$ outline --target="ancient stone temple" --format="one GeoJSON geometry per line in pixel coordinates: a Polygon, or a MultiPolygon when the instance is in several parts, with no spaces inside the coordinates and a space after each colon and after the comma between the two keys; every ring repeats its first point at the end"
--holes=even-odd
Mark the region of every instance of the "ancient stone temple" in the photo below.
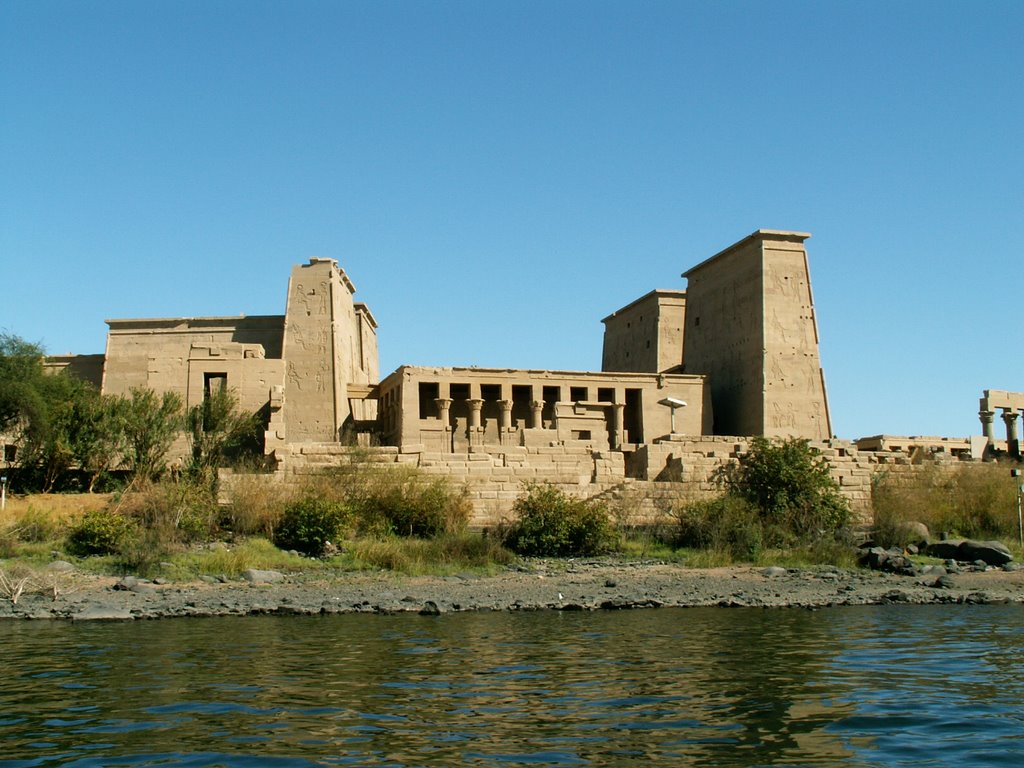
{"type": "Polygon", "coordinates": [[[355,432],[358,424],[375,418],[373,404],[364,400],[368,385],[379,380],[375,319],[365,306],[353,301],[355,286],[334,260],[315,258],[291,271],[285,315],[110,320],[102,382],[105,394],[126,394],[133,387],[147,387],[159,392],[172,391],[179,393],[188,407],[200,403],[214,388],[229,387],[237,396],[243,410],[268,410],[267,453],[290,443],[340,441],[347,430],[355,432]]]}
{"type": "Polygon", "coordinates": [[[831,429],[806,252],[807,233],[760,230],[685,272],[687,291],[654,291],[606,318],[603,370],[675,372],[707,376],[710,381],[714,435],[796,436],[811,439],[828,439],[831,429]]]}
{"type": "MultiPolygon", "coordinates": [[[[760,229],[683,273],[687,286],[653,290],[604,318],[604,347],[600,372],[466,367],[402,366],[381,379],[378,364],[376,319],[365,305],[354,300],[354,283],[334,260],[318,258],[292,268],[283,315],[109,320],[106,354],[48,358],[46,365],[100,383],[105,393],[125,394],[134,386],[176,392],[192,407],[218,388],[231,388],[243,408],[266,415],[265,453],[277,469],[269,481],[286,483],[360,456],[378,462],[411,465],[464,486],[474,507],[473,525],[490,526],[507,515],[526,482],[550,482],[581,496],[628,495],[628,508],[651,514],[680,498],[717,492],[715,472],[747,451],[751,436],[795,436],[811,440],[856,511],[869,509],[873,473],[905,470],[924,461],[956,461],[1005,452],[1019,457],[1018,419],[1024,408],[1024,394],[986,389],[979,413],[985,437],[964,439],[879,436],[849,442],[832,438],[804,233],[760,229]],[[993,424],[999,410],[1007,440],[995,437],[993,424]]],[[[185,455],[185,439],[175,449],[185,455]]]]}
{"type": "Polygon", "coordinates": [[[106,355],[53,358],[50,366],[88,373],[107,393],[125,394],[134,386],[179,393],[189,407],[201,402],[214,388],[231,388],[245,409],[267,413],[266,452],[282,459],[304,444],[384,444],[406,451],[453,453],[555,444],[628,453],[673,435],[797,436],[820,440],[830,437],[828,406],[818,349],[818,337],[803,233],[761,229],[684,273],[688,288],[654,290],[606,317],[602,371],[587,372],[403,366],[380,381],[376,321],[367,306],[354,300],[355,286],[333,259],[315,258],[291,270],[284,315],[110,320],[106,355]]]}

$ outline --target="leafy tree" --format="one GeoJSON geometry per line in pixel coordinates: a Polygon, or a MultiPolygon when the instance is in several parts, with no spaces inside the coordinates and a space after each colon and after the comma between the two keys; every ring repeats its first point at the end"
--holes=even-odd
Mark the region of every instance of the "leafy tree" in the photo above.
{"type": "Polygon", "coordinates": [[[79,459],[76,444],[82,425],[82,413],[100,398],[98,391],[91,385],[65,373],[49,374],[44,369],[42,347],[4,333],[0,338],[0,429],[17,437],[19,446],[18,461],[20,483],[49,492],[79,459]]]}
{"type": "Polygon", "coordinates": [[[132,388],[124,406],[124,419],[126,450],[126,461],[132,473],[134,481],[145,483],[158,477],[166,467],[166,457],[182,426],[183,399],[176,392],[164,392],[161,396],[147,388],[132,388]]]}
{"type": "Polygon", "coordinates": [[[217,468],[246,454],[258,454],[262,452],[261,433],[262,425],[257,415],[240,411],[235,393],[222,387],[210,393],[203,402],[188,409],[186,416],[186,431],[191,447],[192,458],[189,469],[197,477],[212,483],[217,468]]]}
{"type": "Polygon", "coordinates": [[[753,437],[748,452],[740,457],[738,463],[720,471],[719,479],[729,494],[749,502],[758,512],[764,524],[782,534],[790,534],[800,541],[825,532],[834,532],[848,522],[849,505],[830,473],[828,462],[811,448],[807,440],[791,438],[774,442],[764,437],[753,437]]]}
{"type": "Polygon", "coordinates": [[[28,342],[15,335],[0,332],[0,433],[29,435],[32,431],[43,427],[46,420],[46,403],[39,388],[44,375],[43,366],[44,351],[41,345],[28,342]]]}
{"type": "Polygon", "coordinates": [[[71,435],[72,450],[88,482],[87,487],[90,494],[94,490],[96,483],[103,474],[114,468],[124,454],[126,443],[125,429],[126,401],[118,397],[99,395],[91,398],[84,397],[76,401],[73,412],[74,426],[71,435]]]}

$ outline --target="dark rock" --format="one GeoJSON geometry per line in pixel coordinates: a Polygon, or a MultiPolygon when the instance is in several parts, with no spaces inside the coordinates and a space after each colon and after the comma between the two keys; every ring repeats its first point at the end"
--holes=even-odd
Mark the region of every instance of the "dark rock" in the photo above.
{"type": "Polygon", "coordinates": [[[884,564],[888,561],[890,556],[888,551],[881,547],[873,547],[862,552],[858,562],[859,565],[875,570],[882,570],[884,564]]]}
{"type": "Polygon", "coordinates": [[[960,546],[963,540],[959,539],[945,539],[940,541],[930,543],[924,550],[925,554],[945,560],[956,560],[960,559],[960,546]]]}
{"type": "Polygon", "coordinates": [[[859,565],[875,570],[903,575],[916,575],[916,569],[912,562],[903,555],[902,551],[897,548],[886,550],[880,547],[875,547],[863,552],[859,560],[859,565]]]}
{"type": "Polygon", "coordinates": [[[586,610],[586,607],[580,604],[576,603],[566,603],[558,606],[558,610],[565,611],[582,611],[586,610]]]}
{"type": "Polygon", "coordinates": [[[424,602],[422,607],[419,612],[420,615],[429,616],[436,616],[441,614],[441,610],[435,601],[432,600],[428,600],[424,602]]]}
{"type": "Polygon", "coordinates": [[[978,541],[958,539],[949,539],[930,544],[925,550],[926,554],[936,557],[963,562],[972,562],[980,561],[988,565],[1001,566],[1013,560],[1011,553],[1000,541],[978,541]]]}
{"type": "Polygon", "coordinates": [[[945,574],[940,576],[933,582],[931,586],[938,589],[951,589],[956,585],[953,577],[948,574],[945,574]]]}
{"type": "Polygon", "coordinates": [[[988,565],[1001,566],[1013,560],[1012,555],[1005,545],[997,541],[979,541],[965,540],[960,545],[960,551],[961,555],[958,559],[969,561],[980,561],[988,565]]]}
{"type": "Polygon", "coordinates": [[[882,602],[891,603],[912,602],[912,597],[907,592],[900,590],[890,590],[881,596],[882,602]]]}
{"type": "Polygon", "coordinates": [[[617,582],[613,579],[610,578],[605,580],[604,585],[607,588],[614,588],[617,586],[617,582]]]}

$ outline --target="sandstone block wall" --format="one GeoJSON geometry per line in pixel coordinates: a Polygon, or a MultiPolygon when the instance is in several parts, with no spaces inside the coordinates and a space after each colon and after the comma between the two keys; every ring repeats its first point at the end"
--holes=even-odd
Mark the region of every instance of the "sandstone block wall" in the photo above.
{"type": "MultiPolygon", "coordinates": [[[[367,461],[386,466],[414,466],[426,474],[448,477],[455,486],[464,486],[473,505],[472,527],[490,527],[511,516],[513,503],[530,481],[552,483],[566,492],[584,498],[598,497],[606,499],[619,522],[628,525],[654,525],[671,519],[671,509],[687,502],[709,498],[721,492],[713,477],[720,468],[738,459],[750,447],[748,438],[712,436],[677,437],[644,447],[632,454],[561,445],[473,451],[456,454],[433,452],[404,452],[395,446],[356,450],[333,443],[295,445],[283,458],[274,482],[297,484],[316,472],[354,461],[367,461]]],[[[902,451],[863,451],[847,441],[821,441],[813,446],[828,460],[833,475],[860,522],[869,522],[872,480],[879,472],[912,472],[923,466],[960,463],[953,454],[914,454],[902,451]]],[[[224,491],[228,493],[234,476],[225,475],[224,491]]]]}

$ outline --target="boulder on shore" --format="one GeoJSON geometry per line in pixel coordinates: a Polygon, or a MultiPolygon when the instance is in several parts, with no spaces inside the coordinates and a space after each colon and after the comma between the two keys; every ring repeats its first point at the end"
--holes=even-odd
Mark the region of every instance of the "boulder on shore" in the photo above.
{"type": "Polygon", "coordinates": [[[926,554],[946,560],[954,560],[958,562],[968,562],[983,561],[986,565],[1001,566],[1013,561],[1013,557],[1005,545],[997,541],[979,541],[960,539],[950,539],[944,541],[932,542],[925,550],[926,554]]]}

